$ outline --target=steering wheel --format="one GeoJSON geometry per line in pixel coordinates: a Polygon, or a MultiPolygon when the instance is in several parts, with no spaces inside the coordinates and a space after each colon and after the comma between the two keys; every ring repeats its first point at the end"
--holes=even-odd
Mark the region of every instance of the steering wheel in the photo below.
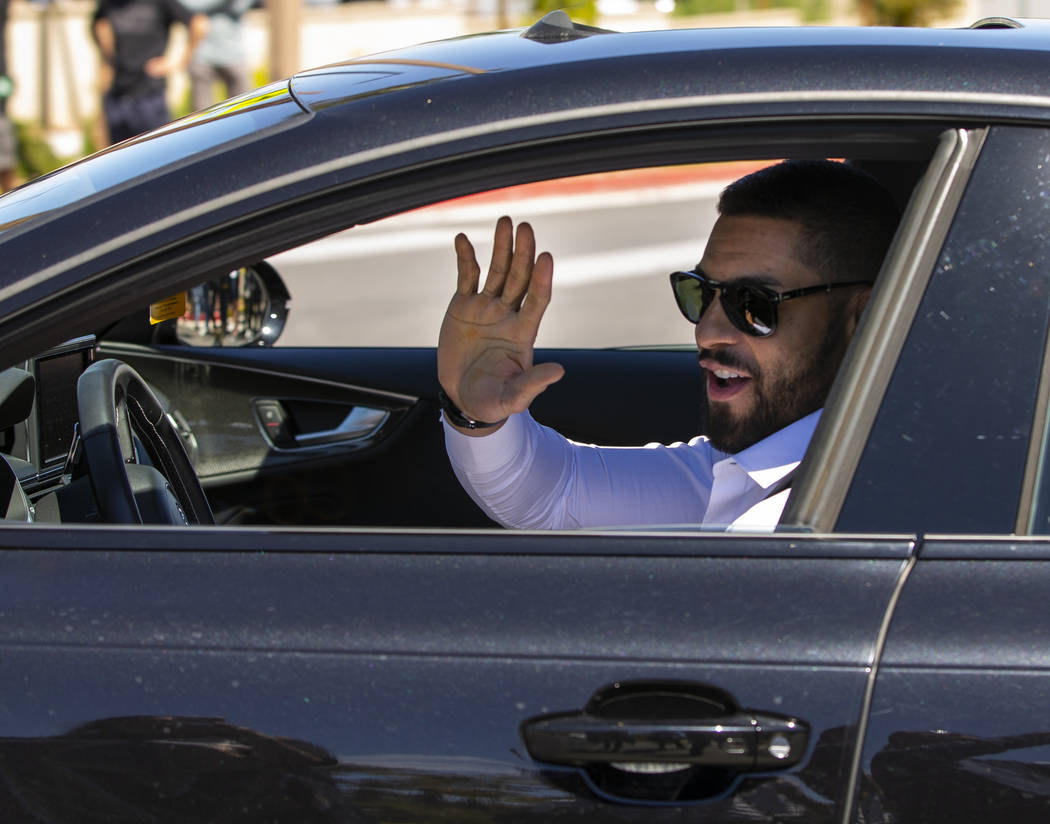
{"type": "Polygon", "coordinates": [[[83,454],[101,518],[106,523],[214,524],[214,519],[207,499],[177,431],[149,386],[133,368],[115,358],[96,362],[83,371],[77,383],[77,404],[83,454]],[[146,454],[147,462],[140,462],[135,436],[146,454]]]}

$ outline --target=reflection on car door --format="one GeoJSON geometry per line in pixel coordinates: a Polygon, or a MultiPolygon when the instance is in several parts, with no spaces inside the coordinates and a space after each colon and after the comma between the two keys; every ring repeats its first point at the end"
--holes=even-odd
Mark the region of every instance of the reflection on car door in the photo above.
{"type": "Polygon", "coordinates": [[[1050,551],[1045,542],[1020,539],[927,539],[895,612],[878,676],[864,749],[855,820],[866,822],[915,821],[931,822],[1036,821],[1044,819],[1050,775],[1050,729],[1045,710],[1050,688],[1050,648],[1046,618],[1047,593],[1050,589],[1050,551]]]}
{"type": "MultiPolygon", "coordinates": [[[[71,539],[45,530],[0,530],[4,611],[20,620],[0,623],[0,647],[7,684],[0,710],[3,809],[62,820],[85,798],[116,800],[143,814],[166,805],[199,811],[197,820],[214,820],[234,808],[277,820],[421,821],[470,817],[544,821],[563,813],[583,820],[836,821],[846,792],[880,629],[912,548],[906,539],[867,541],[782,535],[446,533],[202,530],[99,530],[78,534],[80,550],[48,550],[71,539]],[[767,738],[764,766],[733,774],[697,767],[689,782],[617,767],[646,736],[627,718],[628,737],[587,769],[539,762],[529,754],[519,728],[524,721],[582,709],[597,691],[615,684],[661,690],[670,682],[703,696],[722,695],[751,713],[796,720],[809,731],[800,761],[782,770],[770,765],[778,752],[767,738]]],[[[704,722],[667,713],[664,730],[704,722]]]]}

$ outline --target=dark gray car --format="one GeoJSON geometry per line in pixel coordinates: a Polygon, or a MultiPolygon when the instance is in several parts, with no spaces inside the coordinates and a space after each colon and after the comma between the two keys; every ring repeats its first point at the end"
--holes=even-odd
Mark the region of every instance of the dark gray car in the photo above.
{"type": "MultiPolygon", "coordinates": [[[[572,25],[556,14],[529,29],[434,43],[308,71],[107,150],[0,198],[0,352],[0,424],[8,518],[0,528],[0,809],[4,821],[294,821],[1043,822],[1050,802],[1050,614],[1047,325],[1050,317],[1050,28],[995,19],[968,30],[811,29],[670,31],[621,34],[572,25]],[[450,244],[456,222],[508,208],[549,209],[603,266],[632,250],[635,214],[605,231],[575,231],[597,206],[574,200],[583,182],[619,178],[603,220],[650,197],[684,219],[681,241],[704,245],[696,194],[729,170],[788,157],[845,158],[884,180],[907,211],[776,532],[759,534],[684,527],[544,533],[501,531],[460,490],[443,454],[433,345],[409,345],[420,304],[439,313],[453,284],[450,244]],[[281,345],[282,326],[313,322],[324,303],[345,305],[388,323],[390,344],[356,343],[357,323],[329,322],[319,334],[338,345],[281,345]],[[331,251],[384,233],[388,217],[402,221],[374,269],[331,251]],[[186,290],[189,302],[150,325],[147,307],[186,290]],[[449,239],[439,256],[424,246],[434,231],[449,239]],[[427,251],[410,277],[413,244],[427,251]]],[[[599,348],[569,345],[537,352],[567,365],[567,376],[534,404],[535,416],[575,439],[620,445],[686,439],[703,430],[696,350],[640,330],[637,339],[599,348]]],[[[623,277],[597,281],[570,276],[564,304],[626,328],[644,311],[623,277]]],[[[671,259],[639,273],[639,294],[657,290],[674,318],[665,273],[696,261],[671,259]]]]}

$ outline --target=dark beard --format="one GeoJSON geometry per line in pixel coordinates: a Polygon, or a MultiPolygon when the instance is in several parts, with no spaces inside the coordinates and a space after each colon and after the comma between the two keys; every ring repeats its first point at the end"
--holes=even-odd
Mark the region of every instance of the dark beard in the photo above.
{"type": "MultiPolygon", "coordinates": [[[[833,382],[848,342],[845,338],[843,321],[839,320],[830,325],[811,353],[802,353],[787,374],[772,377],[750,366],[755,403],[742,419],[729,414],[726,404],[708,402],[708,439],[716,449],[731,454],[739,452],[822,407],[833,382]]],[[[730,368],[742,365],[716,351],[704,350],[700,356],[710,358],[730,368]]]]}

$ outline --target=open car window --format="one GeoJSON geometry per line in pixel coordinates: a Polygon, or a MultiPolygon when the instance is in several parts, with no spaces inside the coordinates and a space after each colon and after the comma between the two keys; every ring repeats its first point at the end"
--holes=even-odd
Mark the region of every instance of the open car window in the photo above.
{"type": "MultiPolygon", "coordinates": [[[[669,289],[668,274],[697,264],[716,216],[716,198],[727,183],[780,159],[794,157],[848,159],[881,180],[904,208],[923,192],[923,204],[909,212],[884,277],[920,290],[932,263],[915,250],[938,241],[931,227],[939,213],[926,207],[965,178],[942,179],[963,133],[943,128],[831,128],[819,123],[803,129],[739,130],[739,151],[723,130],[690,141],[642,140],[639,135],[609,141],[617,156],[610,162],[600,144],[567,148],[548,176],[515,156],[473,159],[469,176],[459,167],[427,170],[426,187],[392,179],[370,199],[352,189],[341,207],[327,195],[309,229],[313,239],[256,257],[248,245],[239,259],[245,268],[214,271],[210,298],[191,287],[183,318],[154,326],[118,324],[102,334],[99,357],[117,357],[133,366],[162,397],[221,525],[466,528],[496,526],[463,491],[448,465],[439,418],[434,350],[439,326],[455,284],[454,235],[462,230],[471,237],[486,268],[494,223],[503,213],[534,224],[538,246],[555,257],[554,295],[537,338],[537,359],[563,363],[567,376],[538,397],[531,408],[536,419],[574,441],[614,446],[685,442],[707,431],[693,326],[682,318],[669,289]],[[251,314],[245,271],[264,266],[281,281],[287,318],[274,346],[237,346],[267,319],[251,314]],[[480,185],[479,169],[491,169],[491,186],[480,185]]],[[[829,404],[809,457],[794,478],[784,528],[829,532],[871,421],[858,414],[855,392],[869,392],[867,409],[877,409],[882,390],[853,378],[829,404]],[[829,469],[839,474],[837,484],[828,488],[829,469]]],[[[868,343],[904,338],[910,317],[889,311],[893,321],[862,325],[859,338],[868,343]]],[[[884,315],[899,290],[893,286],[872,301],[884,315]]],[[[701,529],[677,522],[654,524],[658,530],[701,529]]],[[[864,376],[864,359],[842,371],[864,376]]],[[[307,203],[295,218],[306,229],[307,203]]]]}
{"type": "MultiPolygon", "coordinates": [[[[718,193],[730,182],[791,153],[789,143],[761,157],[627,168],[482,190],[365,222],[266,258],[291,294],[288,320],[275,347],[263,350],[208,346],[169,350],[136,361],[179,409],[196,452],[196,467],[221,512],[235,512],[230,522],[367,526],[494,526],[463,493],[448,466],[438,420],[433,352],[441,319],[455,286],[454,235],[465,231],[475,244],[483,270],[487,265],[494,223],[502,213],[534,224],[539,248],[551,251],[555,259],[554,294],[537,339],[537,358],[562,361],[568,375],[535,400],[534,417],[575,441],[618,446],[685,441],[705,432],[705,414],[693,327],[680,316],[668,285],[668,273],[697,264],[715,218],[718,193]],[[406,494],[415,504],[406,508],[399,503],[406,494]],[[202,391],[187,392],[187,381],[202,391]]],[[[902,160],[892,160],[894,147],[875,143],[853,161],[884,181],[904,207],[946,149],[933,131],[919,147],[912,137],[902,160]]],[[[203,329],[217,322],[227,329],[239,322],[236,301],[202,318],[190,301],[184,320],[203,329]]],[[[820,461],[838,461],[851,444],[839,440],[818,453],[820,461]]],[[[814,529],[809,510],[792,516],[799,529],[814,529]]],[[[831,141],[820,154],[841,158],[846,147],[831,141]]],[[[700,528],[675,522],[656,527],[674,531],[700,528]]],[[[804,473],[795,482],[805,491],[804,473]]]]}

